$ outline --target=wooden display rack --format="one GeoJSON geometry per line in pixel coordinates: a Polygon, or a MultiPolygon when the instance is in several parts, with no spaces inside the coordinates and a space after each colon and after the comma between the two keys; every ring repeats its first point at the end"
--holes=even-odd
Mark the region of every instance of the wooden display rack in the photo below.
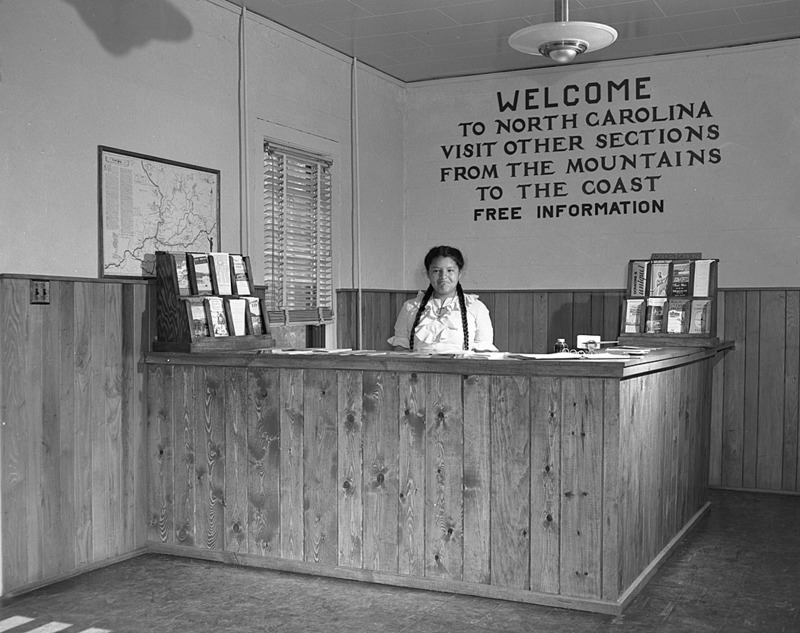
{"type": "Polygon", "coordinates": [[[219,258],[219,253],[208,254],[158,251],[156,257],[157,310],[156,315],[157,336],[153,343],[153,350],[163,352],[200,352],[237,351],[270,348],[274,346],[263,300],[254,295],[249,258],[239,255],[232,255],[237,264],[226,273],[208,266],[209,254],[219,258]],[[234,317],[240,320],[236,322],[241,334],[234,334],[234,317]],[[229,292],[236,290],[238,294],[216,294],[221,289],[229,292]],[[230,274],[230,280],[223,277],[230,274]]]}
{"type": "Polygon", "coordinates": [[[703,258],[700,253],[653,254],[649,260],[630,260],[628,268],[628,281],[620,328],[619,343],[624,345],[665,347],[670,346],[715,347],[720,343],[716,333],[717,311],[717,278],[718,260],[703,258]]]}

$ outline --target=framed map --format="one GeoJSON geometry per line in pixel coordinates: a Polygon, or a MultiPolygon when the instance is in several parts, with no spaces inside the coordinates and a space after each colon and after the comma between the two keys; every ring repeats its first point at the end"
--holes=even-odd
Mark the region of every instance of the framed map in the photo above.
{"type": "Polygon", "coordinates": [[[219,242],[220,186],[220,171],[186,164],[102,146],[98,148],[99,179],[98,196],[100,216],[100,277],[129,277],[144,278],[155,277],[155,251],[188,251],[211,252],[219,242]]]}

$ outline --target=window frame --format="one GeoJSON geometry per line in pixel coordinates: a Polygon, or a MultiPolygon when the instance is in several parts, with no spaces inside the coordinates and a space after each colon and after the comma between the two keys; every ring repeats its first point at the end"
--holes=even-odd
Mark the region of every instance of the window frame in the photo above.
{"type": "Polygon", "coordinates": [[[264,136],[261,153],[261,208],[263,224],[262,249],[264,258],[263,279],[266,287],[267,317],[271,325],[326,325],[334,322],[332,219],[334,200],[334,157],[326,153],[306,149],[264,136]],[[291,245],[302,246],[310,242],[310,249],[292,250],[291,245]],[[312,169],[314,182],[309,174],[312,169]]]}

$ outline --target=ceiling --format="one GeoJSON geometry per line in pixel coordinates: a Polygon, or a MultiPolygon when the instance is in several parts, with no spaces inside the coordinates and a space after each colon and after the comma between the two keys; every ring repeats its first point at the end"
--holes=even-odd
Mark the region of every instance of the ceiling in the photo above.
{"type": "MultiPolygon", "coordinates": [[[[412,82],[558,65],[544,57],[517,52],[508,45],[508,37],[519,28],[554,20],[554,0],[236,0],[251,12],[267,18],[404,82],[412,82]]],[[[613,26],[619,33],[619,39],[608,48],[581,56],[571,64],[587,63],[728,47],[800,37],[800,0],[570,0],[568,20],[597,22],[613,26]]]]}

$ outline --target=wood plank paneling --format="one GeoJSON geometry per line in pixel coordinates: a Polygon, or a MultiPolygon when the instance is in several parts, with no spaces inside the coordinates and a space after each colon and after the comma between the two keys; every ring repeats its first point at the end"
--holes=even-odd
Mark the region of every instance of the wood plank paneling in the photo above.
{"type": "MultiPolygon", "coordinates": [[[[248,553],[251,531],[251,523],[249,519],[249,500],[252,496],[249,478],[248,442],[249,432],[247,413],[253,404],[253,393],[249,389],[246,371],[238,368],[225,368],[224,373],[224,413],[226,424],[224,429],[225,463],[224,497],[225,505],[225,527],[224,550],[238,554],[248,553]]],[[[274,551],[276,545],[275,540],[264,538],[261,542],[270,543],[274,551]]],[[[259,391],[256,395],[256,410],[263,399],[259,391]]],[[[278,400],[273,395],[273,402],[278,400]]]]}
{"type": "Polygon", "coordinates": [[[494,342],[496,347],[507,350],[512,348],[512,343],[515,348],[520,344],[517,338],[519,330],[514,328],[515,322],[511,315],[509,308],[509,293],[503,292],[493,293],[493,307],[489,314],[497,315],[497,323],[494,327],[494,342]]]}
{"type": "MultiPolygon", "coordinates": [[[[679,448],[678,468],[683,472],[693,473],[695,469],[693,451],[696,447],[697,437],[696,430],[692,428],[691,424],[694,419],[692,415],[692,403],[689,398],[695,399],[701,394],[693,392],[690,397],[685,391],[686,381],[684,367],[680,372],[676,372],[675,376],[668,384],[670,389],[679,394],[677,398],[673,398],[667,403],[668,409],[668,416],[666,420],[673,419],[678,421],[677,432],[677,441],[679,448]]],[[[692,502],[691,490],[686,480],[681,480],[677,489],[675,504],[679,519],[686,516],[692,509],[691,500],[692,502]]]]}
{"type": "MultiPolygon", "coordinates": [[[[696,391],[707,387],[701,375],[678,367],[629,379],[397,372],[375,361],[374,369],[322,368],[311,363],[306,369],[225,366],[200,360],[193,368],[194,378],[181,380],[195,391],[193,413],[203,419],[190,425],[197,436],[198,454],[221,455],[213,460],[197,457],[195,516],[198,536],[193,546],[179,539],[161,551],[312,573],[456,591],[468,584],[467,593],[536,601],[555,595],[562,607],[581,599],[584,606],[613,605],[684,525],[667,517],[692,516],[705,488],[686,485],[685,477],[702,478],[702,438],[693,428],[703,424],[696,391]],[[215,469],[220,469],[225,497],[224,550],[236,556],[213,556],[211,500],[215,469]],[[673,429],[686,425],[676,450],[695,451],[680,462],[672,449],[673,429]],[[262,502],[275,478],[288,484],[274,502],[262,502]],[[304,545],[296,549],[284,527],[294,521],[299,530],[292,537],[304,545]],[[620,397],[621,385],[634,382],[633,397],[620,397]],[[276,560],[274,546],[278,538],[289,547],[276,560]],[[253,507],[243,528],[241,506],[253,507]],[[669,491],[681,479],[680,495],[669,491]],[[672,393],[692,394],[677,402],[672,393]],[[666,504],[682,505],[674,512],[666,504]]],[[[177,392],[177,373],[193,364],[170,365],[150,359],[151,411],[174,416],[175,432],[153,431],[151,440],[158,448],[180,435],[182,397],[165,398],[160,385],[177,392]]],[[[154,495],[163,495],[165,477],[156,471],[154,495]]],[[[152,507],[170,507],[157,497],[152,507]]]]}
{"type": "Polygon", "coordinates": [[[575,333],[573,330],[573,318],[574,312],[573,297],[573,293],[567,292],[553,292],[548,295],[549,318],[548,329],[549,339],[543,352],[548,351],[552,351],[556,340],[559,338],[564,338],[570,348],[574,347],[575,333]]]}
{"type": "Polygon", "coordinates": [[[93,392],[101,387],[95,383],[100,371],[94,367],[100,360],[93,354],[98,346],[93,343],[92,333],[94,324],[91,316],[101,309],[102,303],[94,304],[92,285],[82,284],[76,287],[75,298],[75,357],[76,361],[75,376],[75,460],[82,467],[75,470],[76,550],[77,562],[79,566],[88,564],[92,559],[92,489],[94,465],[92,461],[92,444],[93,430],[97,422],[97,408],[93,406],[93,392]]]}
{"type": "MultiPolygon", "coordinates": [[[[661,379],[655,374],[646,374],[624,382],[620,395],[619,453],[618,484],[620,504],[618,526],[620,588],[624,588],[638,576],[650,560],[666,547],[673,536],[696,515],[705,503],[708,472],[707,452],[709,447],[708,419],[711,407],[708,393],[711,382],[711,359],[674,369],[661,379]]],[[[612,575],[611,560],[604,560],[604,597],[612,598],[615,579],[612,575]]],[[[606,436],[613,435],[613,426],[607,419],[606,436]]],[[[604,541],[614,536],[603,534],[604,541]]],[[[607,451],[607,461],[612,453],[607,451]]],[[[606,472],[615,472],[607,467],[606,472]]]]}
{"type": "Polygon", "coordinates": [[[786,291],[761,291],[760,296],[759,333],[758,400],[757,461],[756,488],[777,490],[782,488],[783,462],[785,378],[786,344],[786,291]]]}
{"type": "MultiPolygon", "coordinates": [[[[121,553],[125,554],[143,547],[146,541],[147,515],[140,510],[147,505],[147,476],[148,470],[146,456],[146,403],[144,357],[151,345],[150,314],[148,299],[150,286],[145,283],[122,284],[121,327],[122,386],[121,423],[123,472],[121,481],[123,510],[123,543],[121,553]]],[[[73,284],[61,283],[68,286],[73,284]]]]}
{"type": "Polygon", "coordinates": [[[164,396],[171,396],[171,413],[174,417],[174,432],[171,438],[173,455],[173,478],[174,518],[168,523],[172,528],[166,538],[168,543],[184,544],[188,546],[201,546],[198,541],[196,511],[198,506],[196,496],[198,437],[196,421],[195,401],[196,397],[195,368],[191,366],[176,366],[171,373],[168,386],[172,391],[164,396]]]}
{"type": "Polygon", "coordinates": [[[553,593],[560,593],[560,555],[561,497],[560,493],[561,451],[561,381],[553,378],[542,378],[531,381],[530,391],[531,409],[531,576],[531,590],[553,593]]]}
{"type": "MultiPolygon", "coordinates": [[[[724,393],[724,370],[725,364],[723,360],[728,352],[722,352],[715,360],[713,366],[712,389],[713,393],[709,443],[709,485],[713,487],[721,487],[722,469],[723,399],[720,395],[724,393]]],[[[724,326],[725,320],[725,292],[719,292],[718,297],[716,330],[721,340],[725,340],[724,326]]]]}
{"type": "Polygon", "coordinates": [[[106,536],[105,541],[106,553],[95,552],[95,559],[103,559],[117,556],[124,552],[123,545],[125,538],[124,534],[123,485],[124,449],[122,418],[123,389],[122,322],[121,312],[122,306],[122,285],[95,284],[104,290],[104,311],[105,333],[102,352],[104,365],[102,380],[104,387],[101,397],[104,407],[103,422],[100,435],[101,441],[97,444],[104,455],[106,472],[103,477],[106,493],[97,503],[105,517],[106,536]]]}
{"type": "Polygon", "coordinates": [[[332,380],[332,373],[319,370],[307,370],[305,374],[303,406],[305,421],[303,452],[304,458],[304,481],[305,561],[334,566],[338,560],[338,541],[336,515],[338,507],[338,486],[337,477],[338,446],[337,413],[339,409],[337,386],[332,380]]]}
{"type": "MultiPolygon", "coordinates": [[[[549,343],[551,335],[549,331],[549,324],[551,320],[549,316],[549,293],[541,292],[534,293],[534,302],[532,315],[533,339],[533,347],[529,353],[542,353],[551,349],[551,345],[549,343]]],[[[528,351],[521,348],[517,350],[524,353],[528,351]]]]}
{"type": "MultiPolygon", "coordinates": [[[[696,508],[700,503],[700,499],[706,500],[706,491],[709,485],[709,471],[707,465],[707,459],[710,449],[710,428],[708,424],[700,424],[697,430],[700,437],[694,457],[695,461],[695,489],[693,490],[696,508]]],[[[700,375],[697,383],[704,385],[701,389],[699,398],[696,405],[697,409],[695,413],[697,420],[708,420],[713,409],[713,360],[710,359],[690,369],[700,375]]]]}
{"type": "Polygon", "coordinates": [[[224,404],[223,367],[197,367],[194,376],[195,403],[194,412],[196,447],[195,451],[196,505],[195,519],[197,527],[196,536],[196,546],[210,550],[222,550],[225,525],[224,510],[224,490],[225,466],[224,429],[213,421],[223,419],[224,404]]]}
{"type": "Polygon", "coordinates": [[[622,409],[622,397],[615,381],[607,380],[604,382],[603,413],[604,422],[603,435],[603,497],[605,501],[603,505],[604,517],[602,535],[603,565],[601,582],[602,586],[602,598],[606,600],[618,600],[623,589],[620,573],[621,565],[620,561],[622,549],[627,546],[621,539],[621,519],[620,500],[623,496],[623,490],[621,486],[620,441],[622,409]]]}
{"type": "Polygon", "coordinates": [[[399,573],[423,577],[425,564],[425,485],[427,452],[427,383],[425,374],[411,373],[403,373],[398,376],[400,419],[400,430],[398,475],[400,508],[399,525],[399,573]]]}
{"type": "MultiPolygon", "coordinates": [[[[592,293],[586,292],[574,292],[572,296],[573,313],[571,330],[576,334],[600,334],[600,331],[593,331],[593,324],[592,315],[595,308],[592,301],[593,297],[592,293]]],[[[572,338],[567,339],[569,347],[574,347],[576,339],[572,338]]]]}
{"type": "MultiPolygon", "coordinates": [[[[340,410],[339,418],[341,421],[338,427],[338,481],[340,488],[338,510],[340,528],[338,536],[339,542],[339,565],[358,569],[363,566],[364,554],[364,488],[363,473],[364,455],[362,451],[363,441],[363,401],[371,396],[364,391],[362,375],[356,372],[343,372],[338,386],[340,410]]],[[[396,408],[387,413],[396,416],[396,408]]],[[[380,537],[381,530],[376,530],[380,537]]]]}
{"type": "MultiPolygon", "coordinates": [[[[5,591],[60,577],[137,550],[149,539],[170,541],[198,534],[195,514],[180,504],[195,503],[185,458],[193,457],[195,438],[180,448],[183,458],[172,453],[186,438],[159,438],[158,412],[147,412],[143,361],[155,326],[154,285],[108,280],[51,280],[51,305],[29,305],[29,278],[1,275],[0,280],[2,328],[0,335],[0,411],[7,426],[2,428],[3,564],[5,591]],[[165,467],[163,479],[148,484],[147,472],[158,472],[165,467]],[[148,505],[156,492],[164,507],[148,505]]],[[[714,370],[713,434],[696,442],[710,441],[712,485],[799,492],[798,402],[800,290],[721,290],[718,331],[736,347],[723,353],[714,370]]],[[[622,291],[483,291],[466,289],[492,298],[493,318],[505,323],[508,350],[531,352],[548,351],[559,331],[569,330],[572,337],[584,326],[595,330],[602,314],[603,340],[617,338],[622,291]]],[[[425,459],[425,450],[414,443],[415,433],[426,428],[425,377],[401,376],[397,408],[399,422],[399,529],[406,539],[399,544],[399,569],[421,565],[421,502],[426,476],[413,472],[425,459]]],[[[289,398],[278,413],[281,423],[280,552],[303,560],[302,492],[303,464],[291,459],[303,451],[303,408],[289,398]]],[[[365,324],[369,346],[384,350],[396,312],[414,291],[371,291],[364,302],[379,302],[380,332],[365,324]]],[[[354,292],[340,291],[337,300],[338,346],[356,347],[357,309],[354,292]]],[[[286,386],[302,404],[304,372],[299,369],[286,386]]],[[[217,525],[219,546],[233,538],[234,521],[217,525]]],[[[173,390],[171,371],[149,388],[173,390]]],[[[220,463],[226,468],[230,448],[223,436],[220,463]]],[[[667,460],[668,436],[660,440],[667,460]]],[[[198,502],[208,512],[210,496],[198,502]]],[[[532,491],[536,490],[536,475],[531,472],[532,491]]],[[[164,411],[177,407],[170,399],[164,411]]],[[[232,453],[240,461],[240,447],[232,453]]]]}
{"type": "Polygon", "coordinates": [[[724,382],[724,391],[716,396],[722,398],[723,415],[721,469],[721,485],[725,487],[740,488],[744,486],[744,436],[745,364],[747,343],[745,339],[746,317],[746,293],[742,291],[726,291],[725,296],[725,337],[736,341],[736,348],[725,353],[724,382]]]}
{"type": "MultiPolygon", "coordinates": [[[[551,350],[556,338],[563,337],[574,347],[576,334],[600,334],[603,340],[615,340],[619,332],[620,314],[623,291],[574,292],[508,291],[476,291],[465,289],[479,295],[489,310],[495,331],[495,345],[502,350],[526,353],[543,353],[551,350]]],[[[392,336],[394,322],[404,301],[415,296],[416,292],[364,290],[361,294],[363,316],[362,349],[390,349],[386,339],[392,336]]],[[[339,347],[357,347],[358,322],[357,315],[358,292],[343,290],[337,293],[337,334],[339,347]]]]}
{"type": "Polygon", "coordinates": [[[148,378],[148,438],[150,473],[150,490],[148,496],[148,540],[157,543],[168,544],[173,542],[173,523],[174,511],[172,506],[174,497],[173,478],[173,437],[172,430],[178,418],[172,409],[173,385],[173,370],[167,366],[152,369],[148,378]]]}
{"type": "Polygon", "coordinates": [[[305,477],[303,455],[305,429],[304,412],[304,390],[305,374],[303,370],[293,370],[280,372],[281,469],[280,476],[281,557],[288,560],[303,560],[305,548],[305,531],[303,482],[305,477]]]}
{"type": "Polygon", "coordinates": [[[587,597],[600,595],[602,570],[600,556],[602,540],[600,529],[602,522],[603,422],[602,417],[603,409],[594,405],[603,401],[603,384],[597,380],[565,378],[562,382],[562,416],[561,511],[561,566],[560,583],[562,594],[587,597]]]}
{"type": "Polygon", "coordinates": [[[87,517],[89,522],[87,528],[88,541],[87,562],[94,560],[96,555],[102,561],[110,556],[108,538],[110,521],[108,515],[106,492],[111,490],[106,475],[113,470],[106,448],[107,421],[104,398],[106,389],[105,380],[105,342],[108,332],[105,316],[106,286],[102,284],[86,285],[88,305],[93,308],[87,315],[85,323],[90,324],[87,333],[89,349],[89,363],[86,368],[91,387],[87,393],[89,397],[88,404],[89,409],[85,427],[85,436],[86,450],[90,453],[91,473],[87,478],[88,488],[85,492],[88,505],[87,517]]]}
{"type": "MultiPolygon", "coordinates": [[[[247,482],[246,516],[247,549],[249,553],[275,557],[281,556],[282,529],[281,520],[281,475],[283,451],[281,414],[279,409],[280,401],[280,377],[278,371],[254,368],[247,371],[246,383],[247,395],[247,405],[245,416],[246,437],[239,460],[247,482]]],[[[226,513],[231,507],[229,496],[226,491],[226,513]]],[[[228,525],[235,525],[229,516],[228,525]]],[[[231,469],[231,464],[226,464],[226,471],[231,469]]]]}
{"type": "Polygon", "coordinates": [[[784,428],[781,489],[787,491],[800,491],[800,453],[798,449],[800,445],[800,359],[800,291],[793,290],[786,293],[785,344],[785,373],[783,380],[785,387],[783,413],[784,428]]]}
{"type": "Polygon", "coordinates": [[[427,459],[425,505],[425,576],[460,581],[463,573],[463,417],[460,375],[432,374],[428,376],[426,399],[429,409],[426,444],[427,459]]]}
{"type": "MultiPolygon", "coordinates": [[[[399,554],[397,538],[399,521],[398,493],[399,489],[398,469],[399,451],[398,376],[393,372],[363,372],[363,386],[359,385],[359,393],[363,387],[363,513],[363,568],[377,571],[398,572],[399,554]]],[[[355,373],[346,377],[356,380],[355,373]]]]}
{"type": "Polygon", "coordinates": [[[620,466],[620,495],[622,502],[620,510],[620,539],[621,545],[619,558],[621,578],[620,586],[625,587],[638,575],[646,562],[648,547],[645,531],[652,507],[652,482],[642,470],[649,471],[652,445],[651,430],[648,426],[648,418],[656,413],[652,404],[656,398],[648,395],[655,386],[651,376],[643,376],[627,382],[623,389],[623,409],[621,414],[619,462],[620,466]]]}
{"type": "Polygon", "coordinates": [[[528,377],[492,376],[490,383],[491,449],[490,453],[491,475],[491,547],[492,583],[499,586],[526,589],[530,588],[531,542],[531,489],[531,420],[529,382],[528,377]]]}
{"type": "MultiPolygon", "coordinates": [[[[734,347],[722,353],[715,364],[713,377],[712,424],[709,437],[709,480],[712,486],[800,492],[800,385],[800,344],[798,330],[800,290],[721,290],[718,295],[718,333],[722,339],[734,341],[734,347]]],[[[541,353],[550,351],[554,338],[562,336],[574,345],[574,336],[581,333],[600,333],[603,340],[614,340],[618,337],[623,290],[585,291],[486,291],[467,289],[478,294],[486,301],[500,335],[496,339],[502,350],[541,353]]],[[[339,309],[338,331],[346,334],[356,330],[357,324],[352,319],[355,291],[342,290],[337,293],[339,309]]],[[[412,291],[387,291],[365,292],[364,302],[375,302],[388,307],[389,315],[396,314],[405,299],[415,295],[412,291]]],[[[387,349],[382,341],[392,333],[370,331],[376,325],[364,319],[365,340],[374,343],[368,348],[387,349]]],[[[371,309],[386,313],[385,307],[371,309]]],[[[384,328],[383,319],[377,327],[384,328]]]]}
{"type": "MultiPolygon", "coordinates": [[[[62,431],[59,416],[63,385],[61,378],[62,338],[60,330],[61,305],[62,295],[59,282],[54,282],[50,288],[51,301],[49,309],[42,310],[42,346],[41,385],[51,385],[49,389],[42,391],[42,443],[44,448],[41,474],[42,512],[42,578],[52,577],[66,569],[65,557],[59,554],[63,549],[69,551],[69,533],[62,522],[62,510],[67,501],[62,499],[60,487],[61,475],[61,439],[62,431]]],[[[69,374],[64,379],[69,380],[69,374]]]]}
{"type": "MultiPolygon", "coordinates": [[[[521,351],[534,349],[534,326],[532,316],[534,312],[534,295],[530,293],[510,293],[508,297],[508,309],[509,331],[506,350],[521,351]]],[[[502,349],[495,340],[498,349],[502,349]]]]}
{"type": "Polygon", "coordinates": [[[602,340],[616,340],[620,331],[622,307],[624,296],[623,292],[606,291],[604,294],[603,315],[602,340]]]}
{"type": "MultiPolygon", "coordinates": [[[[58,451],[60,479],[56,493],[60,500],[60,524],[63,535],[63,546],[58,555],[61,564],[57,574],[67,574],[77,567],[76,543],[75,486],[74,472],[78,465],[75,459],[75,345],[74,326],[75,306],[74,297],[76,284],[68,282],[55,282],[50,291],[55,290],[59,294],[58,328],[61,345],[61,356],[59,360],[59,369],[60,383],[53,391],[59,394],[58,420],[60,445],[58,451]]],[[[140,510],[146,507],[146,494],[142,504],[136,506],[140,525],[144,525],[146,530],[147,515],[140,510]]],[[[136,424],[143,427],[142,432],[146,432],[146,423],[142,425],[139,417],[136,424]]],[[[139,462],[146,462],[141,453],[137,456],[139,462]]],[[[139,537],[142,543],[146,540],[140,529],[139,537]]],[[[146,487],[146,479],[139,483],[142,487],[146,487]]],[[[143,380],[139,385],[140,389],[144,384],[143,380]]]]}
{"type": "Polygon", "coordinates": [[[611,578],[612,586],[623,587],[635,575],[638,554],[635,544],[641,529],[636,522],[638,518],[637,510],[639,502],[639,480],[636,475],[637,461],[637,453],[634,449],[638,444],[634,422],[643,415],[641,411],[641,393],[644,388],[643,380],[637,379],[626,383],[620,394],[619,445],[617,453],[618,465],[618,490],[619,518],[617,542],[619,546],[617,561],[618,567],[604,570],[604,578],[611,578]]]}
{"type": "MultiPolygon", "coordinates": [[[[684,384],[680,381],[678,372],[674,372],[666,379],[665,398],[665,410],[661,428],[659,430],[660,447],[658,448],[662,465],[662,478],[659,482],[657,492],[660,501],[659,508],[659,522],[664,528],[664,535],[674,534],[683,524],[677,511],[678,503],[678,488],[681,481],[679,474],[679,461],[681,457],[683,448],[679,444],[679,430],[676,424],[670,422],[676,413],[681,414],[674,406],[676,398],[670,398],[669,394],[682,393],[691,388],[695,383],[688,381],[684,384]]],[[[697,420],[697,417],[679,419],[690,420],[697,420]]],[[[665,544],[662,537],[660,547],[665,544]]]]}
{"type": "MultiPolygon", "coordinates": [[[[32,481],[40,486],[40,481],[44,466],[48,460],[41,449],[40,438],[43,438],[44,428],[42,412],[43,408],[43,374],[41,362],[26,362],[24,370],[26,393],[25,397],[28,432],[27,469],[32,481]]],[[[43,529],[45,528],[42,503],[30,504],[28,512],[28,529],[34,537],[33,542],[28,545],[28,573],[38,578],[43,577],[43,529]]],[[[29,347],[34,359],[43,359],[43,314],[40,305],[30,305],[28,311],[28,329],[27,334],[29,347]]]]}
{"type": "Polygon", "coordinates": [[[26,408],[27,324],[27,282],[23,280],[9,280],[4,283],[0,297],[3,309],[3,326],[0,330],[0,362],[2,366],[2,390],[0,394],[0,414],[2,418],[2,480],[0,490],[3,496],[3,543],[3,582],[5,587],[16,587],[39,577],[29,569],[29,549],[37,546],[38,527],[29,517],[29,505],[39,502],[32,465],[28,457],[29,446],[33,441],[26,408]]]}
{"type": "Polygon", "coordinates": [[[464,563],[464,581],[485,584],[491,583],[490,531],[491,501],[491,470],[490,466],[492,417],[489,403],[490,377],[483,375],[474,375],[464,377],[464,563]]]}
{"type": "Polygon", "coordinates": [[[492,323],[494,332],[494,342],[496,346],[500,336],[508,341],[508,323],[509,315],[506,313],[499,313],[495,310],[496,292],[480,292],[479,299],[485,304],[492,319],[492,323]]]}
{"type": "Polygon", "coordinates": [[[395,321],[398,313],[391,309],[391,302],[382,301],[380,302],[375,302],[379,308],[372,313],[369,317],[365,313],[364,322],[376,324],[376,333],[379,339],[370,347],[384,349],[389,345],[385,340],[393,335],[395,321]]]}
{"type": "Polygon", "coordinates": [[[137,459],[137,450],[141,450],[142,442],[141,434],[145,417],[144,402],[139,384],[144,384],[143,379],[137,380],[141,375],[137,359],[142,353],[141,340],[141,313],[137,312],[137,300],[143,300],[145,295],[136,293],[137,285],[125,284],[120,289],[120,306],[118,326],[120,330],[120,437],[120,480],[121,492],[120,503],[122,512],[119,554],[128,552],[135,548],[137,523],[141,519],[133,512],[137,506],[137,485],[146,479],[146,470],[139,472],[142,460],[137,459]]]}
{"type": "Polygon", "coordinates": [[[591,313],[591,317],[588,330],[578,332],[581,333],[600,335],[602,341],[602,337],[605,332],[605,327],[606,293],[602,291],[590,293],[591,313]]]}
{"type": "Polygon", "coordinates": [[[359,325],[358,316],[356,310],[356,304],[358,297],[358,293],[354,291],[350,293],[337,293],[336,306],[336,322],[337,346],[354,349],[358,349],[358,331],[359,325]]]}
{"type": "Polygon", "coordinates": [[[760,378],[759,374],[760,364],[760,335],[759,324],[761,297],[761,292],[746,291],[745,309],[744,376],[744,423],[743,427],[742,456],[743,463],[742,468],[743,477],[742,484],[745,488],[753,489],[757,487],[758,471],[758,395],[760,378]]]}

